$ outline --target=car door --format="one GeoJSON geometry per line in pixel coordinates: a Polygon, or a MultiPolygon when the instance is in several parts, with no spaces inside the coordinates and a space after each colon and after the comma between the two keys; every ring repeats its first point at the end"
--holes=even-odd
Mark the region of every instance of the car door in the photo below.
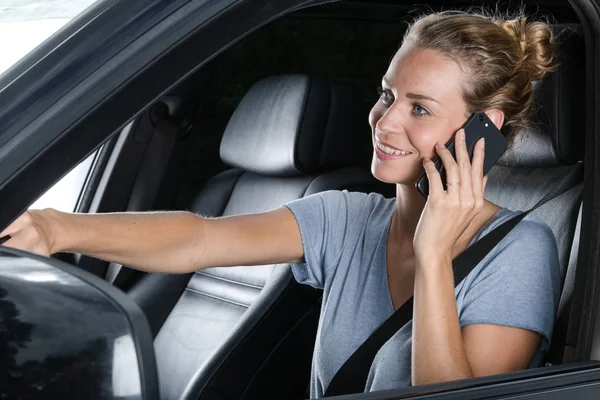
{"type": "MultiPolygon", "coordinates": [[[[96,3],[0,76],[0,226],[6,226],[63,176],[120,132],[158,98],[221,51],[249,32],[286,12],[323,2],[303,0],[238,0],[106,1],[96,3]]],[[[587,362],[539,369],[498,376],[384,392],[344,396],[349,399],[420,398],[597,398],[600,394],[600,362],[587,362]]],[[[600,323],[596,275],[591,275],[588,305],[590,312],[585,328],[591,339],[586,350],[589,358],[599,359],[600,323]]],[[[600,35],[599,6],[597,2],[578,0],[573,2],[591,39],[589,51],[595,51],[600,35]]],[[[600,154],[600,143],[594,135],[598,131],[595,121],[590,121],[588,138],[590,146],[587,165],[592,169],[596,163],[595,154],[600,154]]],[[[599,217],[594,216],[589,234],[595,238],[600,232],[599,217]]],[[[598,265],[600,255],[590,250],[585,263],[598,265]]],[[[591,190],[585,201],[586,207],[595,207],[597,200],[591,190]]],[[[597,115],[597,102],[591,93],[589,115],[597,115]]],[[[590,87],[598,87],[593,74],[589,73],[590,87]]],[[[589,72],[600,70],[598,65],[590,64],[589,72]]]]}

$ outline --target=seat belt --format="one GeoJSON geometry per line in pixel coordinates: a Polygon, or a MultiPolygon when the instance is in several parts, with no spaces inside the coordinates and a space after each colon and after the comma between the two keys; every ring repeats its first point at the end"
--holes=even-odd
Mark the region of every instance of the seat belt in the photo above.
{"type": "MultiPolygon", "coordinates": [[[[379,350],[392,336],[412,319],[413,309],[413,297],[411,297],[372,333],[341,367],[333,378],[325,392],[325,396],[332,396],[364,392],[369,372],[374,359],[379,350]]],[[[571,189],[581,182],[583,173],[583,166],[579,164],[551,191],[545,196],[530,210],[521,213],[500,225],[469,247],[455,258],[452,263],[456,287],[511,230],[531,212],[571,189]]]]}
{"type": "MultiPolygon", "coordinates": [[[[169,118],[167,105],[158,102],[150,112],[156,119],[153,123],[154,129],[145,154],[139,169],[126,210],[131,211],[146,211],[151,208],[155,200],[171,157],[172,151],[178,138],[184,132],[188,130],[190,126],[187,120],[180,123],[169,118]]],[[[137,272],[129,268],[125,268],[121,265],[116,263],[110,263],[105,278],[110,283],[118,287],[122,288],[134,277],[137,272]]]]}
{"type": "Polygon", "coordinates": [[[138,176],[134,184],[129,202],[128,201],[127,211],[146,211],[151,208],[155,199],[164,176],[176,141],[181,131],[180,127],[176,125],[168,120],[161,118],[157,122],[145,155],[139,169],[138,176]]]}

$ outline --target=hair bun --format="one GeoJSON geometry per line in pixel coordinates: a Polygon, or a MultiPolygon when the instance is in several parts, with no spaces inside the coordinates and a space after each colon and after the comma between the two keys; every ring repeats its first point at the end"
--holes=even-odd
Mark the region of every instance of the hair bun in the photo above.
{"type": "Polygon", "coordinates": [[[513,38],[521,48],[521,61],[517,66],[517,70],[521,70],[529,74],[532,81],[543,79],[550,72],[556,70],[556,56],[555,49],[553,45],[553,35],[549,26],[542,22],[528,22],[526,18],[507,20],[497,22],[499,26],[513,38]]]}

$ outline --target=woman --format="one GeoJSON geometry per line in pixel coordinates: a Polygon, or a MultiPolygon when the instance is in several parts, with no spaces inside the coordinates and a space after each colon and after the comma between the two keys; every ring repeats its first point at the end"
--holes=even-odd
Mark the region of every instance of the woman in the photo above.
{"type": "Polygon", "coordinates": [[[353,352],[397,308],[414,295],[414,319],[384,345],[373,362],[365,391],[378,390],[508,372],[538,365],[542,353],[549,344],[560,285],[556,245],[550,228],[529,215],[454,289],[451,260],[471,243],[516,214],[484,200],[485,179],[482,173],[485,142],[478,142],[472,162],[468,158],[462,130],[457,131],[471,113],[484,111],[510,140],[525,123],[531,106],[532,80],[540,79],[555,66],[549,26],[524,20],[499,21],[463,13],[444,13],[425,16],[411,26],[383,78],[380,98],[369,115],[374,149],[372,172],[377,179],[396,185],[397,198],[388,200],[377,194],[327,192],[296,201],[268,213],[207,220],[187,212],[89,215],[66,214],[53,210],[31,211],[20,217],[1,234],[12,238],[4,244],[46,255],[62,251],[81,253],[152,272],[184,273],[207,267],[293,262],[293,273],[299,282],[324,288],[324,301],[313,362],[311,396],[321,398],[336,371],[353,352]],[[415,190],[415,181],[425,169],[431,188],[427,201],[415,190]],[[448,187],[446,192],[431,159],[439,154],[446,168],[448,187]],[[455,133],[457,160],[443,146],[455,133]]]}

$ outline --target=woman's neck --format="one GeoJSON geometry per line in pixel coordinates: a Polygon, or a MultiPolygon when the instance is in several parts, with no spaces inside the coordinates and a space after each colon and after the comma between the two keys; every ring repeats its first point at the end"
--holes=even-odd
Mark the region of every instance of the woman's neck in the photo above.
{"type": "Polygon", "coordinates": [[[416,228],[427,200],[419,193],[414,185],[396,184],[396,209],[392,225],[395,238],[413,238],[415,233],[416,228]]]}
{"type": "MultiPolygon", "coordinates": [[[[410,185],[396,184],[396,208],[392,220],[389,239],[397,246],[407,252],[412,249],[412,242],[416,229],[418,223],[426,203],[426,199],[419,193],[414,185],[410,185]]],[[[484,206],[480,213],[476,216],[457,242],[453,253],[456,255],[464,250],[468,245],[472,239],[500,207],[485,200],[484,206]]]]}

